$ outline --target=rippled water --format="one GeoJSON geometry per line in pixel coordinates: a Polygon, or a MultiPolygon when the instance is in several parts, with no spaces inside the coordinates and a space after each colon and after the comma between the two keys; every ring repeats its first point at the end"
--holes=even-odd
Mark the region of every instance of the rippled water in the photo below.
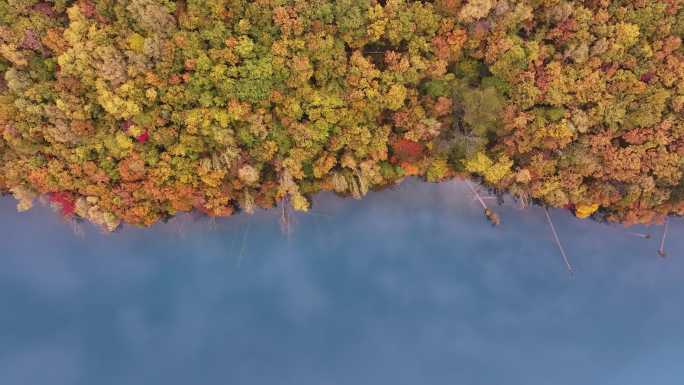
{"type": "Polygon", "coordinates": [[[26,384],[290,384],[295,385],[346,384],[679,384],[682,378],[684,277],[682,221],[671,221],[667,260],[656,257],[660,227],[635,229],[655,236],[648,241],[628,234],[627,230],[576,219],[562,211],[551,212],[578,275],[569,278],[540,208],[518,211],[510,203],[496,209],[504,220],[500,229],[490,227],[465,187],[457,182],[437,185],[409,182],[394,190],[372,194],[362,201],[344,200],[327,195],[317,197],[312,214],[295,214],[292,235],[281,233],[276,210],[213,222],[185,216],[147,230],[127,229],[109,236],[85,225],[76,231],[45,207],[17,215],[12,199],[0,199],[0,228],[4,237],[0,253],[0,371],[3,385],[26,384]]]}

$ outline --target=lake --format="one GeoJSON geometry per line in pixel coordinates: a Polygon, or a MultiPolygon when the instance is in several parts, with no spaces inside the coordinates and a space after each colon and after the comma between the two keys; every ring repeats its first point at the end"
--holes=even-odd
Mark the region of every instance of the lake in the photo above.
{"type": "Polygon", "coordinates": [[[392,190],[374,193],[359,201],[324,194],[315,198],[311,214],[294,213],[290,234],[282,233],[278,209],[213,221],[187,214],[148,229],[127,228],[108,235],[88,225],[67,224],[46,206],[18,214],[13,199],[0,199],[0,228],[4,237],[0,253],[0,371],[3,385],[60,384],[279,384],[306,385],[343,384],[604,384],[679,384],[684,373],[680,360],[684,350],[684,275],[682,221],[673,218],[667,243],[668,259],[656,256],[662,226],[625,228],[576,219],[566,211],[550,212],[577,275],[568,275],[541,208],[518,209],[514,202],[489,201],[502,218],[502,226],[493,229],[482,215],[482,210],[462,182],[431,184],[409,181],[392,190]],[[629,232],[652,233],[648,241],[629,232]]]}

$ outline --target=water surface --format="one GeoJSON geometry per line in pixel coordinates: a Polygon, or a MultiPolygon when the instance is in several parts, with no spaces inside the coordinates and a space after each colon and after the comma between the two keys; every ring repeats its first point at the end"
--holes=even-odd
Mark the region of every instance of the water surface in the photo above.
{"type": "Polygon", "coordinates": [[[375,193],[360,201],[344,200],[327,195],[318,196],[311,214],[295,214],[291,235],[281,233],[277,210],[215,221],[184,216],[149,229],[130,229],[107,235],[85,225],[75,230],[45,207],[17,215],[12,199],[0,199],[0,229],[4,235],[0,253],[0,371],[3,385],[60,384],[295,384],[508,384],[679,384],[684,373],[680,362],[684,348],[683,241],[680,236],[684,224],[673,219],[665,260],[657,258],[659,227],[634,229],[655,235],[650,241],[631,236],[622,228],[578,220],[559,210],[551,213],[578,275],[570,279],[555,246],[541,209],[517,210],[512,203],[497,208],[504,224],[494,230],[484,219],[480,208],[461,183],[425,184],[409,182],[394,190],[375,193]]]}

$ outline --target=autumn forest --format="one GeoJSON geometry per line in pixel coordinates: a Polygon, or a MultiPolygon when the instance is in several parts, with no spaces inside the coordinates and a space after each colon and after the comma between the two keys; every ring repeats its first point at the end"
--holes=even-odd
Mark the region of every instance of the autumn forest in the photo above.
{"type": "Polygon", "coordinates": [[[193,209],[213,217],[283,205],[306,212],[313,194],[324,190],[356,198],[414,176],[431,183],[467,177],[498,195],[507,194],[524,203],[569,209],[578,217],[627,224],[649,224],[663,221],[668,215],[684,215],[684,0],[191,0],[90,0],[66,1],[0,0],[0,193],[14,195],[20,210],[29,210],[36,199],[47,200],[67,218],[87,220],[113,232],[122,223],[146,226],[193,209]]]}

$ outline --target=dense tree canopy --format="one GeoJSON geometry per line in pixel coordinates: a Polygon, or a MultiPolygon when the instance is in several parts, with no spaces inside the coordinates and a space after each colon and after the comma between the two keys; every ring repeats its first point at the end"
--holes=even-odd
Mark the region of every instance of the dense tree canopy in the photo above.
{"type": "Polygon", "coordinates": [[[197,210],[216,217],[273,206],[284,200],[298,210],[308,210],[310,195],[325,189],[356,198],[412,175],[434,182],[461,176],[479,178],[493,190],[554,207],[568,207],[578,216],[627,223],[651,223],[684,212],[683,156],[684,152],[684,1],[680,0],[201,0],[90,0],[68,1],[3,0],[0,9],[0,191],[13,194],[24,211],[38,195],[46,197],[66,216],[88,219],[113,231],[121,222],[147,226],[182,211],[197,210]]]}

